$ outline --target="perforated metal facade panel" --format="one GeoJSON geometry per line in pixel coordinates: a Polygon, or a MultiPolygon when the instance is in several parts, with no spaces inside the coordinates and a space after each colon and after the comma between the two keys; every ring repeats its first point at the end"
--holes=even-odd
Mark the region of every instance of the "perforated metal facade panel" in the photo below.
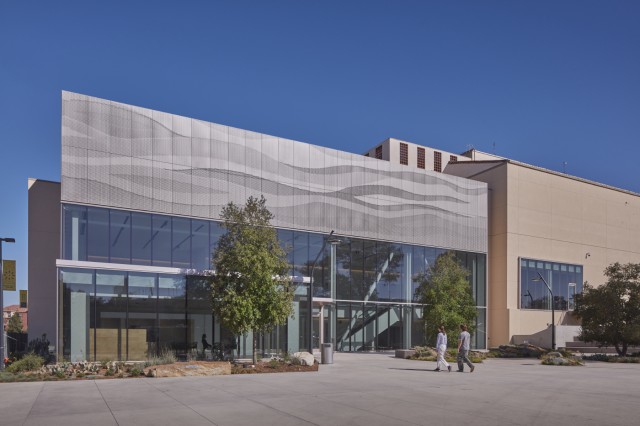
{"type": "Polygon", "coordinates": [[[484,183],[403,166],[358,155],[160,112],[63,91],[62,144],[62,201],[169,214],[218,219],[223,206],[229,202],[244,203],[248,196],[264,194],[269,208],[275,216],[274,226],[323,233],[333,230],[340,235],[482,252],[487,252],[487,187],[484,183]]]}

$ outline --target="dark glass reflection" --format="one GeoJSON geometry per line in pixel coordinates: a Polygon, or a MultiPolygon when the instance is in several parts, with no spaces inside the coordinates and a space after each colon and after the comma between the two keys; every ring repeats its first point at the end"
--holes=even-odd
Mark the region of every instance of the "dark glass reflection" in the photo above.
{"type": "Polygon", "coordinates": [[[190,219],[172,217],[172,243],[171,258],[173,267],[184,268],[189,268],[191,264],[190,260],[192,236],[191,231],[191,223],[190,219]]]}
{"type": "Polygon", "coordinates": [[[171,266],[171,217],[155,215],[152,218],[152,234],[151,238],[152,254],[152,264],[156,266],[171,266]]]}
{"type": "Polygon", "coordinates": [[[88,217],[87,221],[88,225],[87,240],[87,260],[95,262],[109,262],[109,210],[90,207],[88,209],[88,217]]]}
{"type": "Polygon", "coordinates": [[[129,273],[128,278],[128,320],[127,324],[128,344],[127,359],[134,360],[146,359],[151,356],[157,354],[158,337],[157,320],[157,298],[158,294],[156,274],[134,273],[129,273]]]}
{"type": "Polygon", "coordinates": [[[191,244],[191,268],[202,270],[211,269],[210,264],[209,237],[209,222],[202,220],[194,220],[191,221],[191,233],[192,237],[191,244]]]}
{"type": "Polygon", "coordinates": [[[528,259],[520,259],[520,305],[522,309],[535,309],[550,310],[552,306],[556,310],[568,310],[573,308],[575,294],[582,292],[582,266],[528,259]],[[545,283],[538,277],[542,276],[553,292],[553,300],[545,283]]]}
{"type": "Polygon", "coordinates": [[[177,353],[186,354],[190,348],[187,339],[187,327],[185,323],[186,307],[186,285],[185,278],[181,276],[169,275],[164,275],[160,274],[158,284],[158,342],[159,350],[172,350],[177,353]]]}
{"type": "Polygon", "coordinates": [[[63,259],[85,261],[87,258],[87,211],[86,207],[69,205],[63,205],[63,222],[64,226],[63,235],[63,259]]]}
{"type": "Polygon", "coordinates": [[[152,237],[151,215],[147,214],[133,212],[131,213],[132,223],[131,244],[132,250],[132,259],[131,263],[139,265],[151,265],[151,259],[152,237]]]}
{"type": "Polygon", "coordinates": [[[94,298],[95,292],[93,281],[93,271],[77,269],[60,270],[59,278],[60,282],[60,295],[62,309],[60,323],[61,354],[65,360],[76,361],[93,360],[94,334],[95,326],[94,322],[95,314],[94,298]]]}
{"type": "Polygon", "coordinates": [[[131,263],[131,214],[132,213],[114,210],[110,210],[110,262],[126,264],[131,263]]]}
{"type": "Polygon", "coordinates": [[[95,334],[95,360],[117,360],[126,359],[127,349],[127,291],[125,278],[126,272],[98,271],[96,275],[95,314],[96,321],[95,334]]]}

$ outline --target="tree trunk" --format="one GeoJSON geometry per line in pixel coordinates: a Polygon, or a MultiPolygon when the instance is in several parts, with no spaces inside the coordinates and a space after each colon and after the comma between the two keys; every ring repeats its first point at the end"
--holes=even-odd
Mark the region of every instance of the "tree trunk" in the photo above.
{"type": "Polygon", "coordinates": [[[628,345],[626,341],[623,341],[621,344],[617,343],[615,345],[616,350],[619,356],[626,356],[628,347],[628,345]]]}
{"type": "Polygon", "coordinates": [[[254,330],[252,335],[253,345],[253,357],[252,362],[255,366],[257,363],[257,334],[255,330],[254,330]]]}

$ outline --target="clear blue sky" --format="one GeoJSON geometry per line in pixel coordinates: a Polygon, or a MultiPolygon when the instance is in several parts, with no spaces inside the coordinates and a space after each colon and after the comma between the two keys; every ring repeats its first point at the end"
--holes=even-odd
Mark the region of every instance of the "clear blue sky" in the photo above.
{"type": "MultiPolygon", "coordinates": [[[[60,91],[67,90],[325,146],[360,153],[390,136],[458,153],[472,145],[478,149],[562,172],[564,160],[568,173],[640,193],[640,1],[253,1],[109,1],[101,2],[0,0],[0,237],[15,237],[18,244],[4,244],[5,258],[18,259],[18,288],[27,288],[27,177],[60,181],[60,91]]],[[[17,293],[5,292],[6,304],[18,302],[17,293]]]]}

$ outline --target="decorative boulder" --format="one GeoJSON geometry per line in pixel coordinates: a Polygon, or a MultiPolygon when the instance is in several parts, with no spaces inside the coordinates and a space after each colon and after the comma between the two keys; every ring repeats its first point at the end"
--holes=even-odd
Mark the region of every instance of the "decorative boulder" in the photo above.
{"type": "Polygon", "coordinates": [[[291,357],[291,364],[309,365],[313,365],[315,362],[315,358],[308,352],[295,352],[291,357]]]}

